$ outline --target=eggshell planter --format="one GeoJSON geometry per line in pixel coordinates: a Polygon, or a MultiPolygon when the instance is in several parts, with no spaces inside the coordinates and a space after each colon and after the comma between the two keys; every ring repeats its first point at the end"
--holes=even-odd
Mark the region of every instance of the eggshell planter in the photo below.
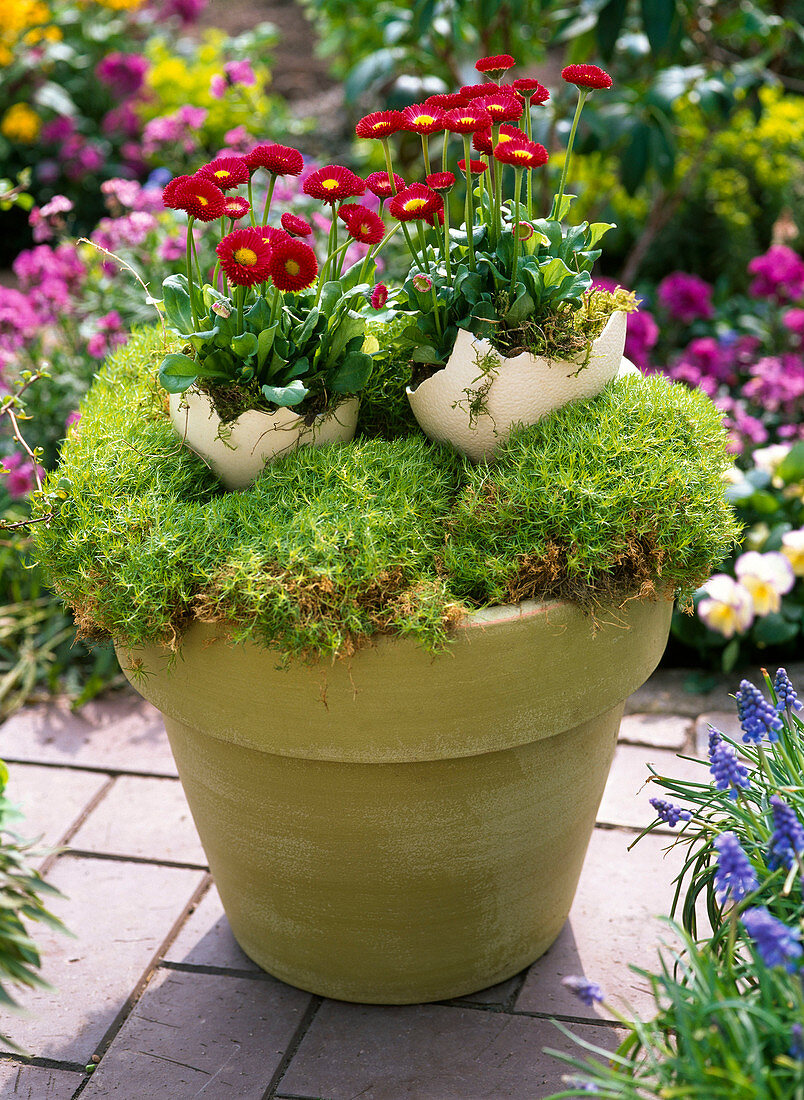
{"type": "Polygon", "coordinates": [[[246,954],[272,975],[312,993],[350,1001],[399,1004],[458,997],[503,981],[531,963],[553,943],[568,916],[615,748],[624,701],[655,669],[665,646],[673,604],[632,599],[621,608],[599,609],[599,628],[573,603],[532,601],[480,611],[465,619],[447,653],[434,658],[409,639],[382,637],[347,660],[278,668],[276,654],[252,644],[229,645],[213,625],[194,623],[185,636],[178,661],[162,646],[118,647],[118,656],[134,687],[161,710],[184,789],[233,933],[246,954]]]}
{"type": "Polygon", "coordinates": [[[615,311],[591,346],[587,362],[582,354],[574,360],[552,360],[524,353],[510,358],[503,358],[487,340],[476,338],[466,330],[459,330],[453,351],[447,365],[407,393],[413,413],[426,435],[433,441],[448,443],[475,462],[492,457],[498,445],[506,439],[515,425],[531,425],[552,411],[570,402],[595,396],[617,375],[624,349],[627,317],[625,311],[615,311]],[[496,358],[497,365],[488,371],[482,369],[489,356],[496,358]]]}
{"type": "Polygon", "coordinates": [[[246,411],[232,422],[223,424],[210,398],[194,386],[183,393],[170,395],[170,418],[176,432],[187,446],[205,460],[226,488],[232,490],[245,488],[253,482],[267,463],[302,446],[349,442],[355,433],[359,404],[358,397],[349,398],[318,417],[309,425],[292,408],[283,408],[271,413],[255,410],[246,411]]]}

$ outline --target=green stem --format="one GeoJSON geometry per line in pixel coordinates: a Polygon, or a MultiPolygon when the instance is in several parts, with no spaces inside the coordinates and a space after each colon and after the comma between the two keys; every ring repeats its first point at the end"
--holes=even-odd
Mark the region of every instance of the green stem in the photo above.
{"type": "Polygon", "coordinates": [[[513,296],[514,289],[516,285],[517,267],[520,243],[519,234],[519,216],[521,185],[521,178],[523,169],[515,167],[515,209],[514,232],[514,248],[512,264],[512,272],[509,290],[509,296],[513,296]]]}
{"type": "Polygon", "coordinates": [[[281,293],[278,289],[274,288],[274,292],[271,309],[271,313],[269,323],[269,327],[271,327],[275,324],[279,317],[281,298],[281,293]]]}
{"type": "MultiPolygon", "coordinates": [[[[391,153],[388,138],[383,138],[381,142],[384,152],[389,183],[394,196],[398,193],[395,184],[391,153]]],[[[417,252],[405,222],[401,222],[402,227],[408,249],[413,259],[416,260],[417,256],[417,252]]]]}
{"type": "Polygon", "coordinates": [[[589,90],[579,88],[579,96],[571,128],[559,189],[554,199],[549,218],[554,221],[559,218],[564,195],[565,187],[578,121],[589,90]]]}
{"type": "Polygon", "coordinates": [[[420,135],[422,146],[425,169],[425,177],[431,174],[430,158],[429,153],[429,136],[424,134],[420,135]]]}
{"type": "MultiPolygon", "coordinates": [[[[494,246],[498,242],[501,231],[502,179],[501,166],[492,153],[489,159],[493,174],[494,196],[494,246]]],[[[499,141],[500,124],[492,124],[492,151],[499,141]]]]}
{"type": "Polygon", "coordinates": [[[186,269],[191,310],[194,331],[199,331],[199,324],[196,306],[196,292],[193,274],[192,251],[192,242],[193,236],[192,232],[194,219],[192,215],[188,215],[188,219],[186,243],[186,269]]]}
{"type": "Polygon", "coordinates": [[[444,131],[442,151],[441,166],[442,173],[443,172],[447,171],[448,142],[450,131],[445,129],[444,131]]]}
{"type": "Polygon", "coordinates": [[[261,224],[266,225],[276,181],[276,175],[272,174],[271,179],[266,196],[263,212],[261,224]]]}
{"type": "Polygon", "coordinates": [[[238,335],[244,334],[244,302],[247,287],[238,287],[236,292],[237,324],[237,329],[238,335]]]}
{"type": "Polygon", "coordinates": [[[435,283],[427,255],[426,250],[426,242],[423,225],[421,219],[416,223],[422,251],[422,258],[430,283],[430,291],[433,303],[433,311],[436,328],[439,338],[442,334],[440,321],[438,302],[435,287],[435,283]]]}
{"type": "Polygon", "coordinates": [[[446,277],[451,286],[450,236],[449,238],[450,222],[449,203],[447,194],[444,203],[444,217],[445,219],[443,229],[443,253],[445,265],[446,277]]]}
{"type": "MultiPolygon", "coordinates": [[[[532,207],[532,175],[529,171],[526,180],[526,194],[527,216],[529,222],[533,218],[532,207]]],[[[526,120],[526,132],[528,139],[532,141],[531,97],[527,97],[526,102],[525,118],[526,120]]]]}
{"type": "Polygon", "coordinates": [[[249,214],[252,227],[256,227],[256,221],[254,213],[254,203],[252,185],[252,179],[250,175],[247,186],[248,192],[248,199],[250,206],[249,214]]]}
{"type": "Polygon", "coordinates": [[[473,237],[474,217],[472,198],[471,172],[470,163],[470,134],[463,134],[465,157],[466,192],[465,201],[465,223],[471,270],[476,270],[476,262],[473,237]]]}

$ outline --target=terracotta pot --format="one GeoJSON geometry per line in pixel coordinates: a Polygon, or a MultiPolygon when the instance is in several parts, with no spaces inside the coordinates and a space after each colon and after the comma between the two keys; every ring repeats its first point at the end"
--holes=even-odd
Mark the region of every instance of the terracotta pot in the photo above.
{"type": "Polygon", "coordinates": [[[175,430],[186,445],[204,459],[227,489],[243,489],[253,482],[268,462],[301,446],[348,442],[353,438],[356,426],[359,402],[357,397],[347,399],[309,425],[290,408],[282,408],[273,413],[249,410],[230,423],[223,424],[208,396],[192,386],[184,394],[170,394],[170,418],[175,430]]]}
{"type": "Polygon", "coordinates": [[[408,639],[381,638],[348,661],[278,670],[276,655],[251,644],[228,646],[209,625],[191,626],[177,662],[159,646],[117,651],[125,671],[135,658],[143,675],[131,676],[133,685],[161,710],[190,807],[233,932],[244,951],[265,970],[289,983],[324,996],[369,1003],[410,1003],[460,996],[504,980],[532,962],[552,944],[568,915],[613,755],[625,698],[645,681],[660,659],[669,629],[672,603],[630,600],[621,610],[601,610],[596,634],[588,617],[572,604],[531,602],[479,612],[467,619],[447,653],[434,658],[408,639]]]}
{"type": "Polygon", "coordinates": [[[466,330],[459,330],[452,354],[446,366],[421,383],[415,390],[407,389],[410,405],[419,424],[430,440],[448,443],[475,462],[492,457],[498,445],[506,439],[516,424],[529,425],[569,402],[597,395],[616,375],[620,367],[625,341],[627,315],[623,310],[613,313],[599,337],[593,341],[586,366],[582,355],[573,361],[551,360],[525,353],[511,358],[502,358],[486,339],[477,339],[466,330]]]}

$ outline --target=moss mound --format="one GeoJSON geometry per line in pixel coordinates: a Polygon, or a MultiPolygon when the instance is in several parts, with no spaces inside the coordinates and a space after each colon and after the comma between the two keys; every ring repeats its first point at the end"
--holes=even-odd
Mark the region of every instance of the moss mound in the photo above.
{"type": "Polygon", "coordinates": [[[35,528],[39,559],[86,634],[110,635],[129,645],[159,640],[175,646],[192,619],[227,624],[235,640],[252,639],[287,655],[314,657],[348,652],[377,633],[410,634],[432,650],[443,644],[454,621],[469,608],[531,596],[572,598],[586,606],[639,595],[689,593],[728,551],[737,531],[723,494],[721,475],[728,463],[719,415],[707,398],[658,377],[617,382],[596,399],[559,410],[534,427],[514,433],[494,465],[476,467],[412,429],[398,396],[405,388],[396,363],[380,369],[353,445],[303,449],[268,466],[251,489],[226,494],[200,459],[177,442],[153,377],[161,355],[160,333],[145,329],[105,365],[64,448],[61,465],[47,485],[67,495],[54,521],[35,528]],[[383,420],[381,396],[393,398],[390,415],[383,420]]]}

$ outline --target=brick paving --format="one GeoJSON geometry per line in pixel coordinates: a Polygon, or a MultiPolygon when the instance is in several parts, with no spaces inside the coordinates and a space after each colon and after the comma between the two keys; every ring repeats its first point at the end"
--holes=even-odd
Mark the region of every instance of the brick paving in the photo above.
{"type": "MultiPolygon", "coordinates": [[[[58,702],[29,707],[0,726],[0,756],[10,764],[9,794],[26,812],[21,831],[59,849],[39,860],[45,875],[66,895],[51,905],[74,933],[71,938],[35,927],[44,958],[43,975],[54,988],[21,993],[26,1015],[5,1015],[1,1026],[28,1054],[0,1053],[0,1100],[157,1100],[539,1100],[559,1090],[568,1068],[543,1049],[574,1049],[552,1018],[584,1040],[611,1050],[621,1032],[598,1006],[587,1008],[566,992],[560,978],[581,972],[605,986],[612,1004],[650,1012],[649,992],[628,964],[650,968],[669,931],[655,916],[667,913],[680,856],[667,829],[628,847],[651,818],[648,762],[658,773],[706,780],[706,769],[689,758],[705,743],[708,721],[732,729],[727,693],[735,691],[739,676],[719,680],[710,692],[685,692],[685,673],[662,670],[629,700],[615,760],[571,916],[553,948],[525,972],[491,989],[439,1004],[392,1007],[354,1005],[327,1000],[282,984],[253,965],[236,944],[208,873],[157,712],[130,693],[95,701],[75,715],[58,702]]],[[[789,671],[801,683],[804,666],[789,671]]]]}

